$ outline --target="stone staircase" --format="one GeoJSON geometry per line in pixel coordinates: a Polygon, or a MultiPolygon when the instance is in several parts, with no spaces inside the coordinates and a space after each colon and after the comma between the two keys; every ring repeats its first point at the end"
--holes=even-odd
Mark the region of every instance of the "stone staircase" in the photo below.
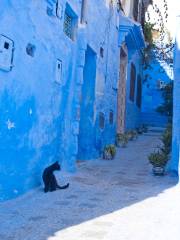
{"type": "Polygon", "coordinates": [[[168,121],[167,117],[165,116],[163,116],[155,112],[142,112],[141,115],[141,119],[142,123],[153,126],[154,127],[165,127],[167,125],[168,121]]]}
{"type": "Polygon", "coordinates": [[[162,134],[165,129],[165,127],[159,127],[149,126],[148,128],[148,132],[146,133],[144,133],[144,135],[149,136],[158,136],[162,135],[162,134]]]}

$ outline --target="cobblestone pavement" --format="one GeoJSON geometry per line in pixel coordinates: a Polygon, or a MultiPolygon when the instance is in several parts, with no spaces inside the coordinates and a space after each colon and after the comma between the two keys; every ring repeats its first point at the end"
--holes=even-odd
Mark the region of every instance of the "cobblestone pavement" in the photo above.
{"type": "Polygon", "coordinates": [[[0,240],[106,240],[180,240],[180,195],[179,185],[176,178],[170,176],[158,177],[153,176],[151,172],[151,167],[148,162],[147,155],[156,147],[159,142],[159,132],[151,131],[146,134],[141,136],[135,141],[130,142],[127,148],[119,148],[115,159],[107,161],[102,159],[91,161],[78,163],[78,169],[77,173],[73,175],[62,173],[56,176],[65,182],[70,181],[70,189],[44,194],[41,188],[32,191],[14,200],[8,201],[0,204],[0,240]]]}

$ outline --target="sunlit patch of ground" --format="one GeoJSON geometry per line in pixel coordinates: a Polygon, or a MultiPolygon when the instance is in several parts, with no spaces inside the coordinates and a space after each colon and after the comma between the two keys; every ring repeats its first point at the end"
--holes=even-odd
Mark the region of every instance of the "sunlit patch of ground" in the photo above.
{"type": "Polygon", "coordinates": [[[115,160],[106,161],[101,159],[92,161],[78,163],[78,170],[76,174],[67,174],[63,172],[57,176],[63,185],[66,182],[70,182],[70,187],[65,190],[44,194],[41,187],[13,200],[5,202],[0,204],[0,240],[98,240],[102,239],[107,240],[180,240],[180,202],[179,185],[177,185],[177,179],[169,176],[159,177],[153,176],[146,156],[159,144],[160,133],[151,131],[141,136],[135,141],[129,142],[128,147],[123,149],[119,148],[115,160]]]}

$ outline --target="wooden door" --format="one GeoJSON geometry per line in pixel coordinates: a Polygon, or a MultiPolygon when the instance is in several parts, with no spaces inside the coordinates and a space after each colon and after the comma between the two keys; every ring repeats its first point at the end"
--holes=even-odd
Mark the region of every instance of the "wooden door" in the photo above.
{"type": "Polygon", "coordinates": [[[126,88],[127,70],[127,55],[125,51],[121,47],[120,62],[120,72],[119,77],[118,90],[117,111],[117,133],[122,133],[125,131],[125,127],[126,109],[126,88]]]}

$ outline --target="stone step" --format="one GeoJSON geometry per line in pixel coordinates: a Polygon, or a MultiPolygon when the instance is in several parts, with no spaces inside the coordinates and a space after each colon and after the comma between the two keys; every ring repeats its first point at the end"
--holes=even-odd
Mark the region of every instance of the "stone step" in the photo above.
{"type": "Polygon", "coordinates": [[[166,129],[163,127],[150,127],[152,126],[148,127],[148,132],[157,133],[161,133],[166,129]]]}

